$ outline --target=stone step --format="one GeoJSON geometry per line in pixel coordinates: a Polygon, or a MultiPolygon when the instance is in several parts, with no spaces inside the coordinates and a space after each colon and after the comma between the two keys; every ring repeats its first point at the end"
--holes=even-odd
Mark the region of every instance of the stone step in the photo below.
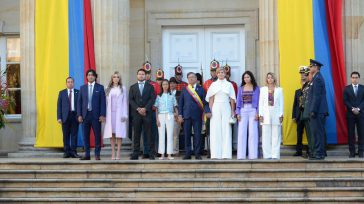
{"type": "Polygon", "coordinates": [[[358,197],[333,197],[311,198],[245,198],[205,198],[201,197],[191,198],[152,198],[111,198],[107,197],[93,198],[0,198],[0,202],[10,203],[29,202],[40,204],[45,203],[51,203],[55,204],[60,203],[78,203],[76,204],[83,203],[93,204],[108,203],[159,203],[190,204],[213,203],[219,203],[240,204],[244,202],[255,203],[310,203],[330,204],[334,203],[338,204],[357,203],[364,203],[364,197],[360,196],[358,197]]]}
{"type": "Polygon", "coordinates": [[[113,198],[143,198],[147,197],[162,198],[172,198],[176,197],[181,198],[198,198],[202,197],[207,198],[305,198],[340,197],[359,197],[364,195],[364,187],[352,187],[304,188],[229,188],[222,187],[218,188],[0,188],[0,197],[14,198],[25,197],[41,197],[60,198],[64,197],[71,198],[77,198],[81,197],[90,198],[106,197],[113,198]]]}
{"type": "Polygon", "coordinates": [[[90,187],[97,188],[159,188],[162,186],[165,188],[194,188],[198,187],[223,188],[304,188],[327,187],[364,187],[364,178],[335,178],[324,177],[320,178],[173,178],[175,179],[167,178],[154,178],[118,179],[95,179],[91,178],[83,179],[72,179],[68,178],[62,179],[12,179],[0,179],[0,188],[82,188],[90,187]]]}
{"type": "Polygon", "coordinates": [[[256,160],[178,160],[139,160],[135,161],[125,160],[121,160],[81,161],[77,159],[55,159],[49,158],[47,159],[0,159],[0,170],[12,169],[16,170],[89,170],[96,169],[100,170],[104,169],[111,170],[120,170],[131,169],[135,170],[154,169],[225,169],[235,169],[308,169],[357,168],[364,168],[364,159],[331,158],[321,161],[311,161],[300,158],[295,159],[269,160],[258,159],[256,160]]]}
{"type": "Polygon", "coordinates": [[[282,178],[318,178],[322,177],[337,178],[364,178],[364,168],[342,168],[326,169],[322,168],[308,169],[134,169],[130,168],[130,169],[80,169],[65,169],[15,170],[10,170],[6,169],[0,170],[0,178],[3,179],[11,178],[15,176],[19,179],[68,179],[113,179],[142,178],[146,179],[161,178],[269,178],[273,179],[282,178]]]}

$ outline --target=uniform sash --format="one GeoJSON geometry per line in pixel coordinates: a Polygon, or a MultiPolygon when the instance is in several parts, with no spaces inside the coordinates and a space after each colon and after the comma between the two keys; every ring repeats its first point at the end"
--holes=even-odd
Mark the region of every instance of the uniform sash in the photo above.
{"type": "Polygon", "coordinates": [[[197,104],[201,111],[204,112],[204,105],[200,97],[191,85],[189,84],[186,88],[187,91],[191,96],[197,104]]]}

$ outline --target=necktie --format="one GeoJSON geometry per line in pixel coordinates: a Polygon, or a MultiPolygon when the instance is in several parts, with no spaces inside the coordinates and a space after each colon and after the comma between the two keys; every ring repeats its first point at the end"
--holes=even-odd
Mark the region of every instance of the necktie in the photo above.
{"type": "Polygon", "coordinates": [[[92,87],[93,89],[92,85],[89,85],[89,89],[88,92],[89,90],[88,97],[88,110],[91,111],[92,111],[92,87]]]}
{"type": "Polygon", "coordinates": [[[144,83],[139,83],[139,88],[141,96],[142,95],[144,87],[144,83]]]}
{"type": "Polygon", "coordinates": [[[69,111],[73,111],[72,108],[72,91],[71,89],[68,96],[69,102],[69,111]]]}
{"type": "Polygon", "coordinates": [[[354,93],[356,97],[357,95],[357,85],[354,85],[354,93]]]}

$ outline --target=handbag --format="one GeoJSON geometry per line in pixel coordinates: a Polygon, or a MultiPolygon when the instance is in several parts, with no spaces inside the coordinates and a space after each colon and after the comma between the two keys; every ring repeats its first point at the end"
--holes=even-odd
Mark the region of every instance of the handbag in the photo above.
{"type": "Polygon", "coordinates": [[[235,124],[237,121],[238,120],[234,117],[230,117],[229,122],[231,124],[235,124]]]}

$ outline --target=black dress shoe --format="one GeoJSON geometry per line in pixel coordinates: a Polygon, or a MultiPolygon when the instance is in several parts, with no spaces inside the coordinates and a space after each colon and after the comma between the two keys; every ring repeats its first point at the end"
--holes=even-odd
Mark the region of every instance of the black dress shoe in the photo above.
{"type": "Polygon", "coordinates": [[[185,155],[183,158],[183,160],[190,160],[191,158],[191,156],[189,155],[185,155]]]}
{"type": "Polygon", "coordinates": [[[295,157],[300,156],[302,156],[302,152],[296,152],[293,156],[295,157]]]}
{"type": "Polygon", "coordinates": [[[81,156],[76,153],[72,154],[71,153],[70,157],[75,158],[81,158],[81,156]]]}
{"type": "Polygon", "coordinates": [[[143,154],[142,159],[146,159],[150,157],[148,154],[143,154]]]}
{"type": "Polygon", "coordinates": [[[309,160],[316,160],[316,157],[311,155],[311,156],[308,157],[309,160]]]}
{"type": "Polygon", "coordinates": [[[90,160],[90,157],[84,157],[86,156],[82,157],[81,156],[80,160],[90,160]]]}
{"type": "Polygon", "coordinates": [[[349,158],[355,158],[355,154],[351,153],[349,154],[349,158]]]}
{"type": "Polygon", "coordinates": [[[202,160],[202,157],[199,155],[194,157],[196,158],[194,159],[198,160],[202,160]]]}
{"type": "Polygon", "coordinates": [[[149,160],[155,160],[155,156],[153,155],[149,155],[149,160]]]}
{"type": "Polygon", "coordinates": [[[72,156],[66,153],[64,153],[63,156],[63,158],[70,158],[72,156]]]}
{"type": "Polygon", "coordinates": [[[132,155],[130,158],[130,160],[138,160],[139,159],[138,155],[132,155]]]}

